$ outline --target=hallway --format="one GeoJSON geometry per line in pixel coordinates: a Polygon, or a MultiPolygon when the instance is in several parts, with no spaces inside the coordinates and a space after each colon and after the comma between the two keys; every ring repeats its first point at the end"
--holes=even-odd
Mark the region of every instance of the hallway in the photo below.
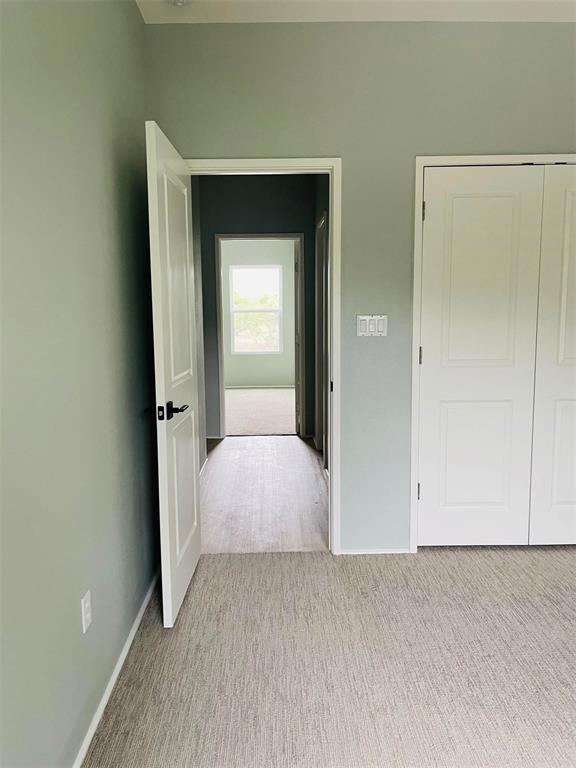
{"type": "Polygon", "coordinates": [[[202,551],[206,553],[239,553],[262,552],[317,551],[327,550],[328,534],[328,493],[327,480],[320,455],[306,442],[295,436],[229,437],[218,443],[209,453],[207,463],[201,475],[201,499],[202,551]]]}

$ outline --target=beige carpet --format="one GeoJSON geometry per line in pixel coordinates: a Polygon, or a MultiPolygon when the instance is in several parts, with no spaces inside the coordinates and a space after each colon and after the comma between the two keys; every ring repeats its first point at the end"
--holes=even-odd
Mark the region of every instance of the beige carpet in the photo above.
{"type": "Polygon", "coordinates": [[[567,548],[432,549],[415,555],[340,557],[317,553],[202,556],[175,630],[162,630],[158,601],[150,605],[84,764],[86,768],[570,768],[576,767],[576,550],[567,548]]]}
{"type": "Polygon", "coordinates": [[[225,389],[225,398],[226,435],[279,435],[295,433],[295,388],[259,388],[257,389],[225,389]]]}
{"type": "Polygon", "coordinates": [[[203,553],[235,553],[293,551],[319,551],[327,549],[328,531],[328,488],[321,455],[297,436],[257,436],[253,437],[227,437],[210,451],[207,463],[201,475],[201,516],[203,553]]]}

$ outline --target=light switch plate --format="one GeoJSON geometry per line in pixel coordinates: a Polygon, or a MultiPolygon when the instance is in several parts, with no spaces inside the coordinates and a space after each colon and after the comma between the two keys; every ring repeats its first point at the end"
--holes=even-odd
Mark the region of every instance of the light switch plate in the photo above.
{"type": "Polygon", "coordinates": [[[356,315],[357,335],[358,337],[365,336],[387,336],[388,324],[388,316],[371,314],[371,315],[356,315]]]}

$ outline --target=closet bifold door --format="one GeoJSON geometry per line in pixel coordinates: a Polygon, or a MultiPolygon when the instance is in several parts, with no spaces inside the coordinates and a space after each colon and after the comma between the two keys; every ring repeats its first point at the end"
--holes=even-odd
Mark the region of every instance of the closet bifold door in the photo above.
{"type": "Polygon", "coordinates": [[[542,202],[544,170],[541,166],[485,166],[479,167],[426,168],[424,183],[425,215],[423,230],[420,397],[418,545],[443,545],[528,544],[534,379],[542,202]]]}
{"type": "Polygon", "coordinates": [[[536,365],[531,502],[530,517],[530,544],[576,544],[576,166],[556,165],[545,168],[536,365]]]}

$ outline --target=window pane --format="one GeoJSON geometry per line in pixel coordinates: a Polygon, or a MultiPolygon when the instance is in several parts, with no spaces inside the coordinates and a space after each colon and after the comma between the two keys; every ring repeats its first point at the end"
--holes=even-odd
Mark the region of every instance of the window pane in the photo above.
{"type": "Polygon", "coordinates": [[[280,309],[280,273],[281,267],[251,267],[233,266],[231,270],[231,288],[233,309],[280,309]]]}
{"type": "Polygon", "coordinates": [[[234,328],[233,349],[235,353],[269,353],[280,352],[280,323],[279,312],[241,312],[234,314],[233,319],[234,328]]]}

